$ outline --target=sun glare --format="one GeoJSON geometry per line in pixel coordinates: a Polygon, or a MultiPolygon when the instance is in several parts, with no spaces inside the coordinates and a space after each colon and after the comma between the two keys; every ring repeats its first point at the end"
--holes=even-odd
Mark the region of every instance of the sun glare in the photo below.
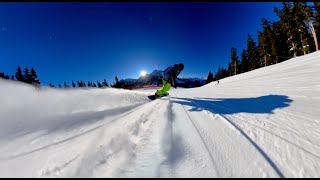
{"type": "Polygon", "coordinates": [[[146,71],[141,71],[140,74],[141,76],[145,76],[147,74],[146,71]]]}

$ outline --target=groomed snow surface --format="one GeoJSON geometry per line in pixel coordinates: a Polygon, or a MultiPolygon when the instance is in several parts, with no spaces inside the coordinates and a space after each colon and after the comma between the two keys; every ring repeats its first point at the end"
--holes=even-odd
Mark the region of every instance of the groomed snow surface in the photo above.
{"type": "Polygon", "coordinates": [[[189,89],[170,89],[170,96],[150,101],[146,96],[154,93],[155,89],[123,90],[110,88],[104,89],[56,89],[44,88],[38,89],[22,83],[0,79],[0,177],[172,177],[320,177],[320,53],[316,52],[277,64],[220,80],[219,84],[213,82],[202,87],[189,89]]]}

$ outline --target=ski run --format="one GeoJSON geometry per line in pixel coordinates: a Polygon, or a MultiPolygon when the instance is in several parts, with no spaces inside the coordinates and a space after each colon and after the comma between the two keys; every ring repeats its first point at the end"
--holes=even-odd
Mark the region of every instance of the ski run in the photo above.
{"type": "Polygon", "coordinates": [[[146,97],[155,93],[155,89],[126,90],[109,88],[103,89],[60,89],[44,88],[36,89],[28,84],[0,79],[0,177],[155,177],[258,177],[268,178],[273,177],[320,177],[320,52],[315,52],[307,55],[291,59],[284,62],[220,80],[220,83],[214,82],[198,88],[171,88],[169,96],[151,101],[146,97]]]}

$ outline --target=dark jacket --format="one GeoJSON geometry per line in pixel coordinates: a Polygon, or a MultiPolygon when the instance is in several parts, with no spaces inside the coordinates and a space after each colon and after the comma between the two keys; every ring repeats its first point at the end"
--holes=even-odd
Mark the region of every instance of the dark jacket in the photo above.
{"type": "Polygon", "coordinates": [[[183,64],[179,63],[181,64],[175,64],[172,66],[170,66],[163,71],[163,79],[167,82],[171,84],[172,86],[176,88],[177,86],[177,82],[176,84],[177,78],[177,77],[181,72],[184,68],[183,64]]]}

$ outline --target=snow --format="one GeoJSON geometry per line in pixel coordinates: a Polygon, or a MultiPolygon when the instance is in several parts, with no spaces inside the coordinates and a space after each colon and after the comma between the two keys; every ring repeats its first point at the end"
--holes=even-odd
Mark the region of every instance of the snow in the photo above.
{"type": "Polygon", "coordinates": [[[320,177],[320,62],[320,52],[315,52],[277,64],[220,80],[220,83],[214,82],[201,87],[188,89],[172,88],[169,96],[151,101],[146,96],[154,93],[155,89],[123,90],[110,88],[102,89],[64,89],[36,88],[22,83],[0,79],[0,177],[166,177],[320,177]]]}

